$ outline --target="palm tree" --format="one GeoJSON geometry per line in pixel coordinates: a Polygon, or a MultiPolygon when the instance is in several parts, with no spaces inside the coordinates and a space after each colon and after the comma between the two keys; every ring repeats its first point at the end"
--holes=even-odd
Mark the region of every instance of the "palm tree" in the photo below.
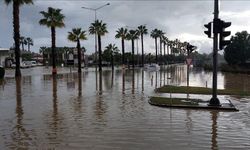
{"type": "Polygon", "coordinates": [[[82,31],[81,28],[74,28],[73,27],[72,32],[67,32],[69,33],[68,36],[68,40],[72,41],[73,42],[77,42],[78,58],[78,73],[81,73],[81,57],[82,59],[81,55],[82,57],[81,53],[81,49],[80,40],[87,40],[85,31],[82,31]]]}
{"type": "Polygon", "coordinates": [[[13,3],[13,27],[15,46],[15,56],[16,64],[15,75],[16,77],[20,77],[21,76],[20,65],[20,27],[19,12],[19,8],[21,5],[28,4],[33,4],[33,0],[4,0],[7,5],[9,5],[12,1],[13,3]]]}
{"type": "Polygon", "coordinates": [[[28,47],[28,51],[30,52],[30,46],[33,46],[34,43],[33,40],[29,37],[27,38],[26,39],[28,47]]]}
{"type": "Polygon", "coordinates": [[[139,38],[139,32],[136,30],[130,30],[128,34],[127,35],[127,39],[130,40],[131,40],[132,44],[132,60],[133,70],[135,66],[134,55],[134,40],[139,38]]]}
{"type": "Polygon", "coordinates": [[[144,33],[145,35],[148,34],[148,31],[145,25],[141,25],[139,26],[138,27],[138,31],[141,37],[141,41],[142,51],[142,67],[144,67],[144,50],[143,37],[144,33]]]}
{"type": "Polygon", "coordinates": [[[111,57],[111,62],[112,70],[114,70],[114,54],[117,53],[118,53],[119,49],[118,51],[118,47],[114,44],[108,44],[110,45],[106,46],[105,51],[109,51],[108,52],[111,57]]]}
{"type": "Polygon", "coordinates": [[[41,25],[48,26],[46,27],[51,28],[51,37],[52,41],[51,45],[52,53],[52,64],[53,68],[52,71],[52,75],[56,75],[57,74],[56,65],[55,55],[56,41],[56,27],[61,28],[65,26],[64,21],[65,16],[62,14],[61,13],[61,9],[57,9],[50,7],[48,7],[48,11],[47,12],[43,11],[39,12],[43,15],[44,18],[39,21],[40,26],[41,25]]]}
{"type": "Polygon", "coordinates": [[[161,30],[158,30],[157,35],[158,39],[159,37],[160,43],[160,63],[162,63],[162,39],[165,33],[161,30]]]}
{"type": "Polygon", "coordinates": [[[116,31],[117,33],[115,36],[115,38],[121,38],[122,50],[122,64],[124,68],[125,62],[125,57],[124,52],[125,54],[125,48],[124,41],[126,38],[128,31],[126,28],[120,28],[116,31]]]}
{"type": "MultiPolygon", "coordinates": [[[[164,50],[164,58],[163,56],[164,60],[164,64],[165,63],[166,55],[166,46],[168,42],[168,38],[165,36],[163,36],[162,39],[164,50]]],[[[167,47],[167,49],[168,49],[168,48],[167,47]]]]}
{"type": "Polygon", "coordinates": [[[158,29],[155,29],[151,31],[151,35],[150,36],[155,39],[155,45],[156,55],[155,60],[157,64],[158,62],[157,49],[157,43],[158,33],[158,29]]]}
{"type": "Polygon", "coordinates": [[[96,20],[94,23],[93,22],[89,28],[89,33],[95,35],[93,34],[97,34],[98,38],[98,45],[99,61],[99,71],[102,71],[102,57],[101,42],[101,36],[103,36],[107,33],[108,33],[106,25],[106,23],[101,22],[103,21],[96,20]]]}
{"type": "Polygon", "coordinates": [[[22,46],[22,51],[24,51],[24,45],[27,45],[27,39],[25,37],[21,36],[20,39],[20,43],[22,46]]]}

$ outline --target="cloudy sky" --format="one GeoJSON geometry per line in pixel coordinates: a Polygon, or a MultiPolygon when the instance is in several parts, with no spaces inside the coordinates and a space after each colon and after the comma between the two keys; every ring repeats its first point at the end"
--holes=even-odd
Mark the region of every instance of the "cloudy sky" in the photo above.
{"type": "MultiPolygon", "coordinates": [[[[127,26],[132,29],[137,26],[145,24],[150,32],[155,28],[163,30],[168,38],[172,40],[177,38],[183,41],[187,41],[194,45],[198,46],[198,51],[202,53],[205,52],[210,54],[212,47],[212,43],[211,39],[208,39],[204,33],[205,29],[203,25],[209,22],[213,19],[213,0],[160,0],[156,1],[144,0],[126,0],[97,1],[73,0],[34,0],[34,5],[30,5],[22,6],[20,10],[20,26],[21,36],[30,37],[34,40],[34,46],[32,47],[32,51],[38,52],[41,46],[50,46],[50,30],[44,26],[40,26],[38,23],[42,17],[39,11],[46,11],[48,7],[60,8],[65,16],[65,23],[66,27],[61,29],[57,29],[57,46],[70,46],[74,47],[76,44],[68,41],[67,38],[68,31],[76,27],[80,27],[87,31],[89,26],[94,20],[94,12],[89,10],[83,9],[81,7],[85,7],[96,8],[109,2],[111,4],[97,11],[97,18],[106,23],[109,33],[103,37],[103,47],[110,43],[115,43],[119,48],[121,47],[120,40],[114,38],[116,31],[118,28],[127,26]]],[[[228,29],[234,34],[238,31],[246,30],[250,33],[250,1],[230,0],[225,0],[220,2],[220,18],[226,21],[232,22],[232,26],[228,29]]],[[[12,31],[12,5],[6,6],[4,0],[0,0],[0,47],[8,48],[13,44],[12,31]]],[[[88,40],[82,41],[82,45],[87,48],[87,53],[92,53],[94,50],[94,35],[88,35],[88,40]]],[[[154,41],[148,34],[145,38],[145,51],[154,53],[154,41]]],[[[127,52],[131,49],[130,42],[126,42],[127,52]]]]}

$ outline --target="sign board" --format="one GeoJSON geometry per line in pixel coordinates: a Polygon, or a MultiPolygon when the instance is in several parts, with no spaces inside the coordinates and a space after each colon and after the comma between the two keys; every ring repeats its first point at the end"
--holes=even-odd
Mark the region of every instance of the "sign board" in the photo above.
{"type": "Polygon", "coordinates": [[[191,65],[192,63],[192,59],[190,58],[188,58],[186,59],[187,65],[191,65]]]}
{"type": "Polygon", "coordinates": [[[74,60],[67,60],[67,65],[74,65],[74,60]]]}

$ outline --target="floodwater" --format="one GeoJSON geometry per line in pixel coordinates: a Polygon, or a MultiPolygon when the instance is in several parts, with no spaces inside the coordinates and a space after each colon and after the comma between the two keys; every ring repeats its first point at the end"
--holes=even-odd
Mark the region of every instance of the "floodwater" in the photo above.
{"type": "MultiPolygon", "coordinates": [[[[155,107],[148,104],[148,97],[155,95],[154,88],[167,84],[176,85],[186,85],[186,70],[184,66],[174,66],[170,67],[165,67],[164,71],[152,72],[144,71],[140,69],[130,70],[121,70],[117,69],[113,71],[106,69],[100,73],[96,73],[94,68],[84,69],[82,74],[75,73],[76,69],[74,69],[72,74],[68,68],[58,68],[59,75],[54,79],[50,74],[50,69],[43,67],[30,68],[22,70],[23,77],[20,79],[13,78],[14,70],[7,70],[5,81],[0,81],[0,149],[78,149],[109,150],[113,149],[124,150],[137,150],[146,149],[150,150],[155,149],[159,150],[174,149],[196,150],[205,149],[250,149],[250,97],[226,96],[218,96],[221,100],[226,99],[230,99],[240,111],[238,112],[220,112],[208,110],[175,109],[155,107]]],[[[241,74],[218,73],[218,88],[225,89],[235,88],[250,91],[250,76],[241,74]]],[[[190,70],[190,86],[206,86],[211,87],[212,73],[195,69],[190,70]]],[[[191,97],[197,97],[209,100],[212,96],[188,95],[191,97]]]]}

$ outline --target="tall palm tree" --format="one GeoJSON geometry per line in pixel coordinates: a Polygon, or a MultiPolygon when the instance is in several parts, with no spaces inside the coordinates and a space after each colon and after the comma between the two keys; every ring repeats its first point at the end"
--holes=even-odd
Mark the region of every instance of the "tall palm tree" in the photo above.
{"type": "Polygon", "coordinates": [[[138,27],[138,31],[141,37],[141,44],[142,48],[141,46],[142,50],[142,67],[144,67],[144,48],[143,39],[143,35],[144,35],[148,34],[148,31],[145,25],[141,25],[139,26],[138,27]]]}
{"type": "Polygon", "coordinates": [[[93,34],[97,34],[98,38],[98,45],[99,61],[99,71],[102,71],[102,57],[101,42],[101,36],[104,36],[107,32],[108,34],[106,23],[102,23],[104,22],[97,20],[93,23],[91,23],[91,26],[89,28],[89,33],[95,35],[93,34]]]}
{"type": "Polygon", "coordinates": [[[68,40],[73,41],[71,42],[75,42],[77,43],[78,57],[78,73],[81,73],[81,61],[82,57],[80,56],[82,56],[81,51],[81,47],[80,40],[87,40],[86,33],[86,31],[82,31],[81,28],[73,28],[71,32],[68,32],[68,40]]]}
{"type": "Polygon", "coordinates": [[[33,41],[29,36],[27,39],[26,37],[28,48],[29,53],[30,51],[30,46],[33,46],[34,42],[33,41]]]}
{"type": "Polygon", "coordinates": [[[124,41],[126,38],[128,31],[127,29],[122,27],[123,28],[119,28],[116,32],[118,33],[115,35],[115,38],[121,38],[122,50],[122,64],[124,68],[125,62],[125,57],[124,52],[125,54],[125,48],[124,41]]]}
{"type": "Polygon", "coordinates": [[[44,18],[39,21],[39,24],[42,25],[46,26],[51,29],[51,37],[52,41],[51,45],[52,53],[52,64],[53,68],[52,70],[52,74],[55,75],[57,74],[56,65],[55,55],[56,41],[56,27],[61,28],[65,26],[64,21],[65,16],[61,13],[61,9],[57,9],[50,7],[48,7],[48,11],[47,12],[43,11],[39,12],[43,15],[44,18]]]}
{"type": "Polygon", "coordinates": [[[158,56],[157,50],[158,52],[157,47],[157,43],[158,33],[158,29],[154,29],[153,31],[152,29],[150,36],[155,39],[155,45],[156,55],[155,60],[157,64],[158,62],[158,58],[157,54],[158,56]]]}
{"type": "Polygon", "coordinates": [[[33,4],[33,0],[4,0],[7,5],[9,5],[12,1],[13,3],[13,26],[14,38],[13,36],[15,43],[15,56],[16,64],[15,75],[16,77],[20,77],[21,76],[20,63],[20,27],[19,12],[20,12],[19,8],[21,5],[28,4],[33,4]]]}
{"type": "Polygon", "coordinates": [[[161,30],[158,30],[157,35],[158,39],[159,38],[160,43],[159,47],[160,45],[160,63],[162,63],[162,42],[163,44],[162,39],[165,33],[161,30]]]}
{"type": "Polygon", "coordinates": [[[21,36],[20,39],[20,43],[22,47],[22,51],[24,51],[24,45],[27,45],[27,39],[25,37],[21,36]]]}
{"type": "Polygon", "coordinates": [[[117,53],[119,51],[117,46],[114,44],[109,44],[109,45],[105,47],[105,51],[106,49],[108,51],[110,56],[111,56],[111,62],[112,70],[114,70],[114,53],[117,53]]]}
{"type": "Polygon", "coordinates": [[[133,70],[135,66],[134,55],[134,40],[139,38],[139,32],[136,30],[129,30],[129,33],[127,35],[127,39],[130,40],[131,40],[132,44],[132,62],[133,70]]]}
{"type": "MultiPolygon", "coordinates": [[[[164,60],[164,64],[165,63],[166,55],[166,47],[168,42],[168,38],[165,36],[163,36],[162,39],[164,51],[164,58],[163,56],[164,60]]],[[[167,47],[167,49],[168,49],[168,48],[167,47]]]]}

